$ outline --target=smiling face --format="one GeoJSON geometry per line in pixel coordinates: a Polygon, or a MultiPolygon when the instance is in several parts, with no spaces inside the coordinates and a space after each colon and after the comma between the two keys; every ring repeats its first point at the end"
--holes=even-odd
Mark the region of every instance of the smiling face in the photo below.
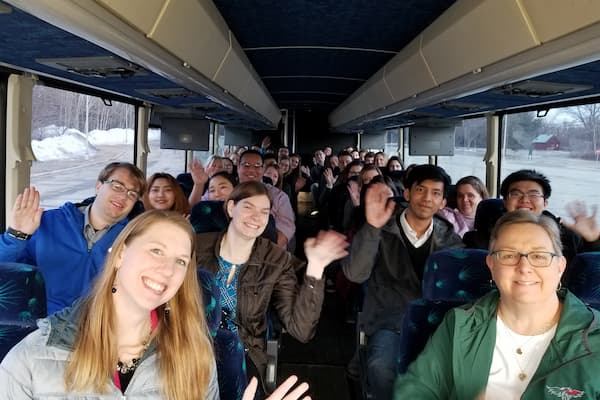
{"type": "Polygon", "coordinates": [[[149,188],[148,197],[149,202],[152,209],[167,210],[171,210],[174,205],[175,201],[175,194],[171,185],[167,179],[161,178],[156,178],[152,183],[149,188]]]}
{"type": "Polygon", "coordinates": [[[246,239],[252,239],[256,238],[262,234],[268,222],[270,210],[270,203],[269,198],[265,195],[256,195],[240,200],[235,205],[233,200],[227,201],[227,211],[231,219],[229,226],[228,231],[241,236],[246,239]]]}
{"type": "Polygon", "coordinates": [[[544,192],[542,186],[535,181],[525,180],[514,182],[509,186],[506,198],[504,198],[504,204],[507,211],[512,211],[522,209],[530,211],[536,215],[540,215],[546,207],[548,202],[544,197],[544,192]]]}
{"type": "MultiPolygon", "coordinates": [[[[497,256],[488,255],[486,261],[503,301],[515,304],[543,304],[556,299],[556,290],[566,264],[565,258],[561,256],[555,256],[548,267],[533,267],[526,257],[521,257],[518,264],[514,266],[505,265],[500,262],[497,256]]],[[[531,223],[519,223],[502,227],[495,242],[493,250],[510,250],[525,254],[536,251],[555,253],[556,251],[548,234],[543,228],[531,223]]]]}
{"type": "Polygon", "coordinates": [[[225,201],[229,196],[234,188],[233,184],[226,178],[222,176],[215,176],[210,179],[209,183],[208,192],[208,199],[211,200],[225,201]]]}
{"type": "MultiPolygon", "coordinates": [[[[139,193],[140,189],[135,179],[127,169],[123,168],[116,168],[108,179],[119,183],[127,189],[121,193],[112,189],[110,184],[98,181],[96,185],[96,198],[92,205],[92,222],[97,221],[103,224],[107,224],[111,225],[125,218],[132,209],[135,204],[136,200],[127,195],[127,191],[131,191],[139,193]]],[[[95,226],[97,229],[101,226],[95,226]]]]}
{"type": "Polygon", "coordinates": [[[144,233],[132,239],[128,244],[124,245],[117,264],[118,269],[115,281],[118,289],[114,296],[115,305],[121,310],[132,315],[147,313],[170,300],[180,288],[186,275],[188,267],[191,261],[192,245],[188,234],[185,230],[171,222],[162,221],[149,226],[144,233]]]}
{"type": "Polygon", "coordinates": [[[460,212],[465,216],[474,218],[476,212],[477,206],[482,199],[481,195],[477,191],[471,184],[461,184],[456,188],[457,194],[457,206],[460,212]]]}
{"type": "Polygon", "coordinates": [[[265,169],[264,176],[269,177],[274,185],[278,184],[279,177],[279,173],[277,169],[273,166],[270,166],[265,169]]]}
{"type": "Polygon", "coordinates": [[[419,183],[414,183],[410,189],[404,189],[404,196],[409,205],[407,210],[408,216],[410,216],[420,220],[431,220],[438,211],[445,206],[446,202],[444,198],[444,184],[443,182],[427,179],[419,183]]]}
{"type": "Polygon", "coordinates": [[[238,167],[238,174],[240,183],[250,181],[261,181],[263,174],[264,170],[263,161],[260,155],[254,154],[244,154],[240,160],[238,167]]]}

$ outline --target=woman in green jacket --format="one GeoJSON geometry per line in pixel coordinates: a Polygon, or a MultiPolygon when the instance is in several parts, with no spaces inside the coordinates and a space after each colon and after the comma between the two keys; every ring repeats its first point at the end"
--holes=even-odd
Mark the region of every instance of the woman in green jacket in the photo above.
{"type": "Polygon", "coordinates": [[[405,374],[397,379],[394,392],[394,399],[553,399],[598,398],[600,394],[600,382],[597,378],[600,344],[599,313],[589,308],[573,295],[560,287],[560,279],[566,264],[562,253],[559,229],[555,222],[548,217],[535,215],[527,211],[516,211],[505,214],[497,223],[490,242],[490,252],[486,261],[498,290],[490,293],[472,305],[451,310],[422,353],[405,374]]]}

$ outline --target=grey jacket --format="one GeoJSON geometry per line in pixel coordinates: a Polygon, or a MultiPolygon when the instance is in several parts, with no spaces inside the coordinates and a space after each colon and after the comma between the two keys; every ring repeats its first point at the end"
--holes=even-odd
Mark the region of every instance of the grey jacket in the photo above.
{"type": "MultiPolygon", "coordinates": [[[[366,222],[353,237],[350,253],[342,262],[344,273],[349,280],[359,283],[367,281],[366,295],[363,306],[364,326],[367,335],[371,335],[380,329],[400,330],[405,309],[409,302],[421,296],[421,282],[416,273],[400,231],[401,227],[399,218],[404,209],[398,205],[390,220],[379,230],[366,222]]],[[[451,224],[444,219],[434,216],[431,246],[429,254],[442,249],[464,247],[461,238],[455,233],[451,224]]]]}
{"type": "MultiPolygon", "coordinates": [[[[43,400],[74,399],[87,400],[114,399],[162,399],[160,379],[157,366],[157,354],[154,340],[145,353],[126,390],[125,395],[111,382],[108,393],[103,395],[91,392],[67,393],[64,384],[64,374],[67,360],[71,351],[77,329],[78,308],[77,304],[72,308],[68,308],[47,318],[38,321],[39,329],[33,332],[15,346],[6,356],[0,365],[0,399],[5,400],[38,399],[43,400]]],[[[207,399],[218,400],[219,394],[215,364],[209,385],[207,399]]]]}

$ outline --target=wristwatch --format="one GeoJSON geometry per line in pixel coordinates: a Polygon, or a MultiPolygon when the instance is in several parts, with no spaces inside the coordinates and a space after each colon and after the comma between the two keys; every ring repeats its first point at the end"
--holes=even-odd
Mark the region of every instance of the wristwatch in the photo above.
{"type": "Polygon", "coordinates": [[[15,228],[8,227],[6,233],[7,231],[8,235],[20,240],[27,240],[31,239],[32,235],[33,234],[28,234],[24,232],[17,230],[13,229],[15,228]]]}

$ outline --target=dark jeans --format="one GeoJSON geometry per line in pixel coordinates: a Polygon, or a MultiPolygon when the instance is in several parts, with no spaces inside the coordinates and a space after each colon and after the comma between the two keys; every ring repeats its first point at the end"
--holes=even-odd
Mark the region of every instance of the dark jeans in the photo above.
{"type": "Polygon", "coordinates": [[[400,344],[400,333],[395,331],[383,329],[368,337],[367,346],[367,378],[369,391],[373,396],[373,400],[388,400],[392,398],[392,391],[394,382],[397,376],[397,361],[400,344]]]}

